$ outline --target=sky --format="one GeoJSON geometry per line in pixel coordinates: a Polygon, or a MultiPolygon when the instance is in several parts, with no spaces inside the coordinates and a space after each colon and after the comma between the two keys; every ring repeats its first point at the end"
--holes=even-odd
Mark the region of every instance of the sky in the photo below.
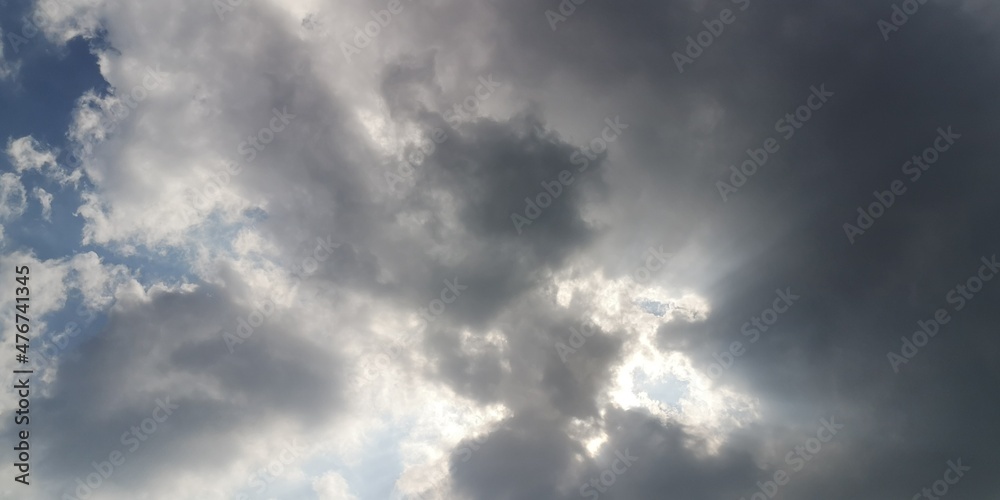
{"type": "Polygon", "coordinates": [[[179,0],[171,2],[100,0],[0,1],[0,424],[1,498],[24,500],[414,500],[793,500],[998,499],[1000,354],[999,197],[1000,4],[989,0],[660,0],[179,0]],[[18,357],[22,324],[29,324],[26,361],[18,357]]]}

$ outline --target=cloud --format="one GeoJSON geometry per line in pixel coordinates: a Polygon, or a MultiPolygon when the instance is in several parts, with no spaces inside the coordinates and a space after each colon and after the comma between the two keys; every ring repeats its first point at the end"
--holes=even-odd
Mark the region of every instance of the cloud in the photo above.
{"type": "Polygon", "coordinates": [[[102,488],[101,495],[125,498],[137,488],[162,489],[168,482],[190,495],[200,491],[208,498],[217,498],[205,490],[211,483],[191,482],[205,468],[216,471],[217,481],[213,486],[238,487],[244,477],[233,468],[253,456],[253,447],[263,446],[274,436],[261,434],[259,430],[284,428],[306,430],[336,415],[338,373],[330,370],[318,371],[319,366],[336,367],[335,354],[285,334],[292,324],[281,315],[259,329],[251,344],[241,347],[240,356],[230,356],[219,333],[233,325],[221,323],[220,318],[244,316],[249,312],[208,290],[154,288],[147,290],[133,286],[119,289],[117,300],[101,333],[61,359],[50,397],[35,403],[51,417],[40,425],[49,432],[65,433],[67,439],[46,444],[38,453],[47,458],[38,473],[46,490],[59,496],[75,489],[74,477],[86,477],[90,462],[130,444],[118,437],[139,422],[161,399],[179,406],[162,430],[140,449],[128,455],[131,466],[160,471],[150,475],[121,474],[102,488]],[[79,398],[81,388],[94,383],[101,387],[86,400],[79,398]],[[257,428],[259,437],[246,442],[236,437],[257,428]],[[189,453],[199,450],[192,465],[189,453]],[[226,431],[220,433],[217,426],[224,422],[226,431]],[[234,454],[225,450],[243,450],[234,454]]]}
{"type": "Polygon", "coordinates": [[[32,194],[37,198],[41,206],[42,212],[42,217],[46,220],[50,220],[51,218],[53,195],[47,192],[43,189],[39,187],[35,187],[32,194]]]}
{"type": "Polygon", "coordinates": [[[58,164],[57,159],[59,152],[47,147],[29,135],[17,139],[9,138],[7,145],[6,154],[17,172],[37,171],[61,184],[72,183],[76,185],[81,179],[82,172],[78,170],[68,172],[58,164]]]}
{"type": "MultiPolygon", "coordinates": [[[[1000,408],[982,393],[996,387],[994,289],[989,285],[897,375],[885,356],[935,312],[1000,244],[993,231],[996,131],[996,9],[981,1],[926,5],[886,42],[876,22],[892,14],[891,2],[772,4],[736,1],[586,2],[554,30],[538,2],[443,1],[409,5],[383,26],[369,5],[249,2],[219,18],[210,4],[66,0],[49,12],[45,35],[56,44],[84,35],[111,90],[80,95],[69,118],[66,147],[49,147],[29,135],[8,141],[7,153],[17,172],[0,175],[0,218],[15,220],[27,209],[22,174],[79,182],[81,237],[64,257],[42,258],[24,252],[4,255],[32,267],[33,312],[53,332],[43,340],[63,344],[36,400],[39,499],[71,494],[110,452],[129,448],[121,439],[168,398],[178,406],[98,489],[108,499],[261,497],[384,498],[391,492],[447,499],[630,498],[750,498],[780,471],[791,477],[779,493],[790,498],[905,498],[940,476],[941,463],[960,455],[977,468],[996,461],[992,427],[1000,408]],[[943,126],[963,137],[895,206],[851,246],[841,230],[943,126]],[[708,29],[724,8],[736,18],[681,74],[670,56],[708,29]],[[725,203],[715,188],[770,138],[781,145],[725,203]],[[790,122],[817,85],[835,94],[786,138],[776,122],[790,122]],[[76,331],[61,317],[76,300],[99,315],[76,331]],[[380,33],[348,62],[340,48],[372,24],[380,33]],[[794,306],[765,326],[778,289],[801,295],[794,306]],[[292,440],[309,444],[273,474],[268,468],[292,440]],[[830,417],[845,428],[803,459],[830,417]],[[78,165],[59,165],[60,150],[77,156],[78,165]],[[619,473],[620,454],[638,457],[619,473]],[[628,124],[613,135],[608,120],[628,124]],[[501,83],[486,95],[484,79],[501,83]]],[[[970,499],[987,497],[997,483],[974,472],[960,486],[970,499]]],[[[46,219],[59,192],[34,187],[46,219]]]]}
{"type": "Polygon", "coordinates": [[[18,175],[10,173],[5,173],[0,176],[0,219],[10,220],[19,217],[25,210],[27,206],[27,198],[26,191],[18,175]]]}
{"type": "Polygon", "coordinates": [[[28,170],[36,170],[40,171],[46,168],[53,168],[57,166],[56,159],[56,154],[43,148],[39,142],[29,135],[16,139],[9,139],[6,152],[11,162],[19,173],[28,170]]]}
{"type": "MultiPolygon", "coordinates": [[[[20,62],[11,62],[7,60],[4,48],[6,44],[4,46],[0,46],[0,80],[7,80],[16,77],[20,66],[20,62]]],[[[0,39],[7,40],[3,35],[3,31],[0,29],[0,39]]]]}
{"type": "Polygon", "coordinates": [[[349,492],[349,488],[346,481],[341,475],[330,472],[313,481],[313,487],[321,500],[356,500],[357,498],[349,492]]]}

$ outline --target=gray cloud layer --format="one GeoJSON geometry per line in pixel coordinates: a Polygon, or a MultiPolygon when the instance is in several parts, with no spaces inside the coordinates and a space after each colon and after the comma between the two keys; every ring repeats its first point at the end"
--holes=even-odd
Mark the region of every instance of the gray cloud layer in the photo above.
{"type": "Polygon", "coordinates": [[[187,262],[206,283],[121,298],[98,333],[64,359],[39,409],[40,476],[57,496],[119,444],[120,434],[151,414],[157,398],[171,397],[179,408],[106,489],[107,495],[142,491],[163,499],[179,477],[187,493],[212,484],[226,497],[244,485],[253,434],[323,435],[358,413],[349,386],[361,346],[382,342],[385,330],[416,340],[391,361],[415,384],[437,388],[480,407],[503,406],[506,416],[447,449],[448,481],[437,498],[517,500],[589,498],[580,487],[612,468],[626,450],[637,458],[598,498],[748,499],[780,469],[790,477],[775,498],[858,499],[910,498],[942,477],[950,459],[972,466],[948,498],[990,499],[1000,487],[989,471],[998,460],[997,406],[997,285],[989,282],[960,311],[948,292],[974,275],[1000,248],[994,232],[998,110],[997,7],[984,2],[928,2],[885,41],[876,22],[891,18],[893,2],[586,1],[552,31],[544,13],[558,2],[412,2],[352,64],[345,64],[335,42],[351,39],[351,25],[331,21],[333,36],[318,43],[279,6],[242,6],[221,23],[200,7],[127,8],[138,22],[102,3],[111,43],[125,54],[161,61],[173,89],[151,98],[118,136],[102,145],[87,171],[110,210],[146,209],[141,193],[154,190],[129,160],[148,153],[153,166],[180,165],[171,180],[191,185],[218,158],[235,161],[235,139],[266,125],[272,109],[287,106],[297,118],[227,186],[244,204],[216,206],[215,217],[266,211],[254,229],[265,244],[238,258],[208,243],[163,239],[151,227],[107,222],[98,244],[138,243],[187,250],[187,262]],[[712,380],[710,392],[734,391],[754,400],[759,414],[719,435],[689,418],[664,418],[643,407],[624,408],[611,396],[620,367],[639,346],[631,316],[617,313],[564,362],[555,347],[610,300],[607,289],[588,289],[562,301],[559,286],[592,275],[628,282],[651,245],[674,255],[651,281],[677,295],[693,292],[710,304],[705,317],[668,310],[651,330],[657,351],[682,354],[703,375],[736,340],[747,350],[712,380]],[[406,154],[422,143],[438,142],[398,192],[384,178],[398,163],[371,129],[399,131],[406,154]],[[887,357],[941,308],[953,319],[896,372],[887,357]],[[736,19],[681,73],[671,57],[728,7],[736,19]],[[275,313],[230,355],[220,335],[257,308],[263,295],[278,302],[275,313]],[[520,234],[510,218],[568,169],[576,179],[520,234]],[[898,179],[907,189],[852,243],[843,229],[898,179]],[[717,187],[771,137],[780,147],[724,202],[717,187]],[[452,278],[468,287],[434,319],[415,329],[391,323],[430,306],[452,278]],[[629,127],[582,172],[572,158],[616,116],[629,127]],[[962,137],[916,180],[903,164],[925,151],[948,126],[962,137]],[[777,289],[801,296],[751,343],[743,325],[774,305],[777,289]],[[459,121],[446,111],[472,94],[485,75],[494,75],[503,88],[459,121]],[[326,234],[337,246],[297,287],[283,281],[326,234]],[[775,123],[809,102],[814,86],[834,93],[789,137],[775,123]],[[154,36],[188,42],[182,57],[141,38],[130,24],[169,17],[154,36]],[[817,451],[802,451],[831,418],[844,427],[817,451]],[[580,436],[581,425],[605,437],[595,452],[580,436]],[[205,126],[180,111],[201,109],[205,126]],[[265,248],[275,268],[253,259],[265,248]],[[382,121],[364,118],[376,101],[382,121]]]}

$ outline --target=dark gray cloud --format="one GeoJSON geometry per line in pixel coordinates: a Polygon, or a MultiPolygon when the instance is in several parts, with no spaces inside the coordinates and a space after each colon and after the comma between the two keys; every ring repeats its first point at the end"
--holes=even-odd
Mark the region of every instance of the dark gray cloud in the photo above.
{"type": "MultiPolygon", "coordinates": [[[[708,264],[676,274],[678,285],[696,287],[710,299],[713,311],[705,322],[664,324],[659,333],[661,348],[688,353],[703,370],[733,341],[746,341],[739,328],[771,305],[775,289],[789,287],[803,296],[719,381],[761,397],[771,431],[737,438],[716,457],[729,467],[695,462],[689,473],[663,476],[663,468],[638,469],[611,491],[612,498],[651,498],[669,491],[685,498],[748,497],[774,464],[755,467],[738,459],[765,447],[791,450],[794,433],[824,415],[839,415],[849,426],[835,453],[821,457],[789,485],[786,495],[816,498],[910,496],[934,481],[947,459],[961,456],[969,463],[989,464],[996,459],[990,427],[1000,408],[980,396],[995,383],[996,319],[988,304],[997,293],[989,283],[962,312],[945,302],[948,291],[977,273],[980,257],[993,255],[1000,246],[988,228],[998,205],[988,193],[998,181],[992,164],[999,151],[985,136],[995,127],[996,110],[989,90],[997,84],[996,41],[983,25],[988,12],[971,13],[960,3],[928,3],[886,43],[875,24],[891,14],[892,3],[754,4],[691,66],[679,75],[669,57],[704,20],[729,4],[712,2],[696,11],[684,2],[586,2],[554,34],[545,23],[542,5],[514,2],[495,7],[503,22],[493,26],[495,71],[541,94],[611,95],[622,115],[629,116],[633,132],[624,139],[630,166],[614,172],[615,209],[604,256],[611,272],[628,272],[614,252],[639,240],[698,246],[708,264]],[[896,375],[885,357],[939,308],[948,308],[956,319],[896,375]],[[724,204],[714,184],[770,136],[782,147],[724,204]],[[908,187],[869,231],[850,244],[842,228],[898,178],[908,187]],[[806,102],[811,87],[823,84],[835,95],[787,142],[774,128],[776,121],[806,102]],[[933,145],[939,127],[950,127],[963,137],[915,182],[902,169],[904,162],[933,145]],[[576,87],[552,91],[547,82],[569,74],[576,87]],[[693,126],[701,112],[712,114],[710,131],[693,126]],[[623,86],[649,90],[626,94],[623,86]]],[[[531,480],[520,490],[511,484],[459,473],[460,490],[472,498],[528,498],[542,490],[531,480]]],[[[987,496],[997,488],[988,477],[971,474],[953,494],[971,498],[987,496]]],[[[683,449],[652,450],[657,462],[685,461],[683,449]]],[[[591,398],[594,391],[578,392],[568,380],[559,385],[560,397],[591,398]]],[[[509,450],[500,441],[518,442],[498,429],[483,449],[509,450]]],[[[565,463],[555,459],[547,474],[554,489],[566,471],[565,463]]],[[[549,381],[559,380],[559,359],[550,360],[549,381]]],[[[626,446],[627,438],[613,435],[605,450],[626,446]]],[[[574,403],[555,405],[566,416],[577,415],[574,403]]]]}

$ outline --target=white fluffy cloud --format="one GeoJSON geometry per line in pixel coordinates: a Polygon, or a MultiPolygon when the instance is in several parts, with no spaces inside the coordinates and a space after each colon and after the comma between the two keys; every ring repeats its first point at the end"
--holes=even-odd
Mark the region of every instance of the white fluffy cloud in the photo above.
{"type": "Polygon", "coordinates": [[[33,190],[33,194],[37,199],[41,207],[42,216],[46,221],[51,219],[53,195],[49,193],[40,187],[35,187],[33,190]]]}
{"type": "Polygon", "coordinates": [[[36,171],[42,173],[51,179],[61,184],[71,183],[76,185],[79,181],[83,172],[78,169],[68,171],[57,163],[58,151],[47,147],[29,135],[16,139],[10,138],[7,143],[6,154],[18,173],[22,173],[26,171],[36,171]]]}
{"type": "Polygon", "coordinates": [[[25,210],[27,206],[27,193],[18,175],[11,173],[0,174],[0,219],[15,219],[21,215],[25,210]]]}
{"type": "Polygon", "coordinates": [[[22,172],[26,170],[35,170],[40,171],[45,168],[51,168],[56,166],[56,155],[51,151],[47,150],[36,140],[30,136],[26,136],[16,139],[12,139],[8,141],[6,153],[17,171],[22,172]]]}

